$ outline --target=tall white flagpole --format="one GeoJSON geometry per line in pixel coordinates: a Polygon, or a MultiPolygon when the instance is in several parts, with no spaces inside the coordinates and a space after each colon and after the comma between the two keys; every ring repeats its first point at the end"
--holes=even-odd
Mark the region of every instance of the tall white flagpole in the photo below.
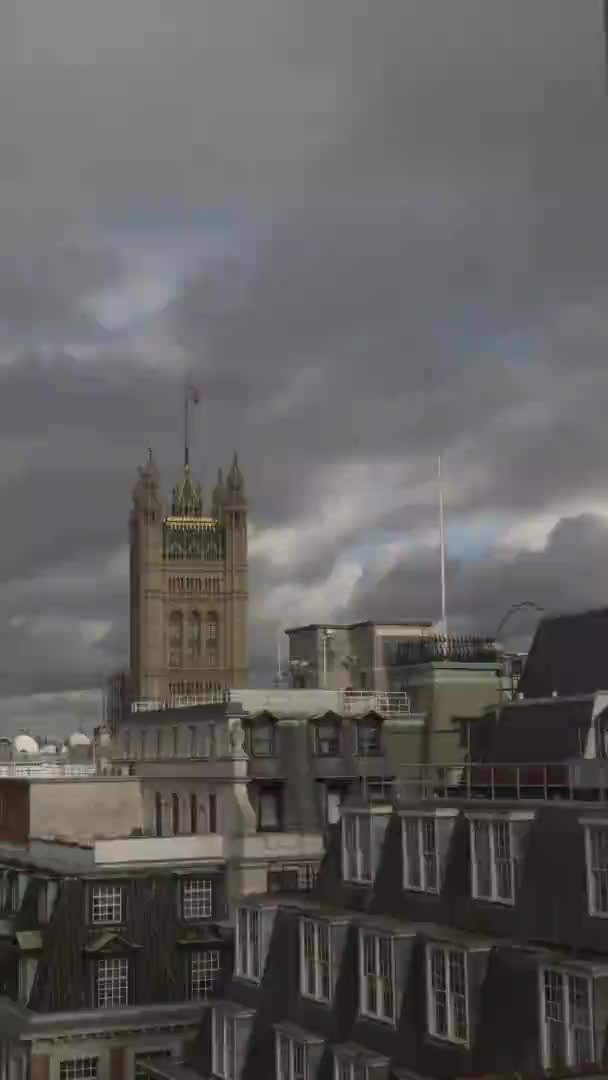
{"type": "Polygon", "coordinates": [[[440,551],[441,573],[441,615],[442,635],[447,636],[446,590],[446,553],[443,498],[443,491],[441,473],[441,456],[439,456],[437,462],[438,493],[439,499],[440,551]]]}

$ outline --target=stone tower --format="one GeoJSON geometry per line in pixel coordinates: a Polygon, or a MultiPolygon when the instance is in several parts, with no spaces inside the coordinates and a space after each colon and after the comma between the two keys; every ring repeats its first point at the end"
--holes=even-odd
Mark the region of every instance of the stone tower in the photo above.
{"type": "Polygon", "coordinates": [[[187,456],[182,475],[173,490],[170,513],[163,511],[158,470],[151,452],[145,467],[139,469],[130,517],[130,654],[129,697],[133,700],[165,700],[247,685],[248,671],[247,644],[248,593],[247,510],[244,482],[236,454],[225,481],[220,469],[209,512],[205,513],[202,491],[193,478],[187,456]]]}

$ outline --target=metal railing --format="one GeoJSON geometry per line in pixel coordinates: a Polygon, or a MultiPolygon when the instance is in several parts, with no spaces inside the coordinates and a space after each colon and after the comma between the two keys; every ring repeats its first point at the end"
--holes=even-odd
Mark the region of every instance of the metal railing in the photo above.
{"type": "Polygon", "coordinates": [[[428,637],[424,636],[395,644],[388,652],[386,663],[387,668],[408,666],[436,661],[448,661],[461,663],[474,662],[497,663],[502,655],[495,638],[487,638],[474,635],[438,635],[428,637]]]}
{"type": "Polygon", "coordinates": [[[590,799],[603,801],[608,799],[608,761],[578,759],[558,762],[492,763],[409,763],[400,765],[397,778],[360,778],[362,793],[374,801],[395,801],[425,799],[467,799],[512,800],[590,799]]]}
{"type": "Polygon", "coordinates": [[[346,715],[364,715],[369,712],[376,711],[385,715],[410,715],[410,704],[408,694],[404,692],[389,692],[358,690],[338,691],[342,712],[346,715]]]}
{"type": "Polygon", "coordinates": [[[0,777],[69,777],[74,778],[95,775],[96,771],[96,764],[79,764],[39,762],[22,763],[14,762],[0,763],[0,777]]]}
{"type": "Polygon", "coordinates": [[[224,688],[217,690],[209,690],[198,694],[173,696],[166,699],[144,699],[131,702],[130,711],[134,713],[147,712],[209,704],[222,704],[230,701],[230,691],[224,688]]]}

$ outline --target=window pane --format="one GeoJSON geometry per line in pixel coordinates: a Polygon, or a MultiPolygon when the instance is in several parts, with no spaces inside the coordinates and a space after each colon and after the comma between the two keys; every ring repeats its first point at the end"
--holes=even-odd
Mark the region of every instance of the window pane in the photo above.
{"type": "Polygon", "coordinates": [[[191,978],[190,987],[192,1000],[205,1000],[214,989],[220,969],[220,954],[218,950],[202,950],[193,953],[191,959],[191,978]]]}
{"type": "Polygon", "coordinates": [[[122,898],[123,892],[120,886],[105,886],[94,886],[92,890],[92,922],[100,924],[120,923],[122,919],[122,898]]]}
{"type": "Polygon", "coordinates": [[[98,1073],[98,1059],[94,1057],[83,1057],[60,1062],[60,1080],[96,1080],[98,1073]]]}
{"type": "Polygon", "coordinates": [[[496,894],[498,899],[509,900],[513,899],[513,871],[511,851],[511,828],[509,822],[493,822],[494,836],[494,850],[496,881],[496,894]]]}
{"type": "Polygon", "coordinates": [[[592,910],[601,913],[608,913],[608,829],[594,827],[590,831],[592,894],[592,910]]]}
{"type": "Polygon", "coordinates": [[[422,849],[424,880],[424,887],[430,891],[436,891],[438,887],[438,868],[436,834],[436,823],[435,819],[423,819],[421,824],[422,836],[422,849]]]}
{"type": "Polygon", "coordinates": [[[210,881],[193,879],[183,882],[183,919],[202,919],[212,917],[212,885],[210,881]]]}
{"type": "Polygon", "coordinates": [[[473,826],[474,847],[473,851],[475,860],[477,892],[477,896],[483,898],[492,898],[490,830],[490,823],[486,821],[474,821],[473,826]]]}
{"type": "Polygon", "coordinates": [[[404,821],[404,836],[406,867],[406,885],[413,888],[421,888],[422,884],[421,875],[420,850],[419,839],[419,823],[418,819],[405,818],[404,821]]]}
{"type": "Polygon", "coordinates": [[[97,963],[96,993],[97,999],[97,1008],[110,1008],[128,1004],[128,960],[121,958],[105,958],[97,963]]]}

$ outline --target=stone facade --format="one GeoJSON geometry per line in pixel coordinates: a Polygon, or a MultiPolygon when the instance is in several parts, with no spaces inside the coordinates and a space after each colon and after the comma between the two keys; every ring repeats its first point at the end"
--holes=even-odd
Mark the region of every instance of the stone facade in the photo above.
{"type": "Polygon", "coordinates": [[[247,641],[248,586],[247,523],[248,510],[243,478],[236,456],[224,482],[221,472],[209,508],[205,508],[200,487],[194,482],[189,463],[175,488],[169,513],[162,507],[159,472],[151,456],[136,483],[130,520],[130,666],[127,692],[131,700],[161,700],[197,695],[233,686],[246,685],[248,674],[247,641]]]}

